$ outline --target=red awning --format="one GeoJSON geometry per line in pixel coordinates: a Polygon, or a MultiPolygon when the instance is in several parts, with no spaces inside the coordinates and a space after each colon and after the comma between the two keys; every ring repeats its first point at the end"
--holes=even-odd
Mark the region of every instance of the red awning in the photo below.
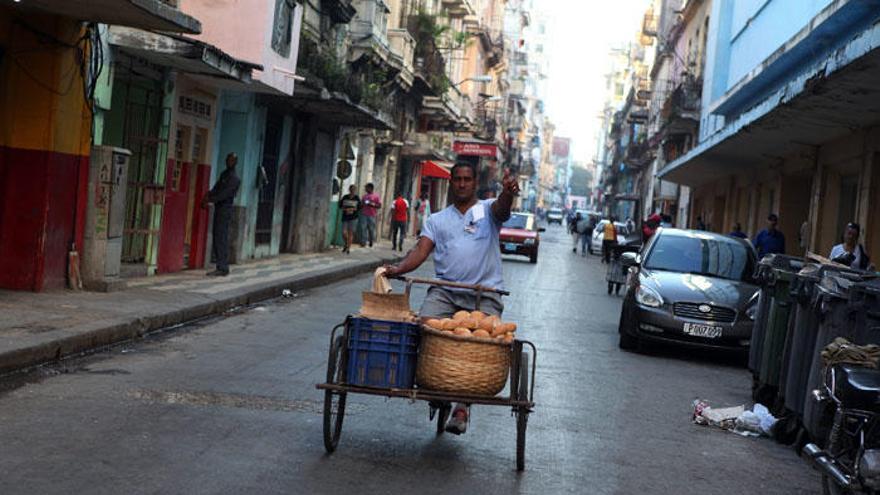
{"type": "Polygon", "coordinates": [[[427,160],[422,162],[422,170],[421,175],[424,177],[430,177],[448,180],[451,180],[451,171],[452,163],[427,160]]]}

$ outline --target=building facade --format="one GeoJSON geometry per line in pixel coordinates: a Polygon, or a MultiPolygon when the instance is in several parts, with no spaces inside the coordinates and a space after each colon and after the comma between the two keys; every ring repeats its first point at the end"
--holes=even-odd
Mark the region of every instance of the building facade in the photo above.
{"type": "Polygon", "coordinates": [[[709,12],[705,69],[703,75],[698,144],[690,151],[659,169],[659,178],[691,187],[690,213],[692,226],[697,215],[714,231],[727,232],[737,222],[752,237],[762,228],[769,213],[778,213],[788,252],[796,255],[808,250],[827,255],[849,222],[860,223],[866,248],[875,260],[880,254],[880,185],[876,143],[878,100],[873,97],[872,83],[880,58],[878,43],[879,2],[839,1],[798,2],[779,0],[764,2],[713,1],[709,12]]]}

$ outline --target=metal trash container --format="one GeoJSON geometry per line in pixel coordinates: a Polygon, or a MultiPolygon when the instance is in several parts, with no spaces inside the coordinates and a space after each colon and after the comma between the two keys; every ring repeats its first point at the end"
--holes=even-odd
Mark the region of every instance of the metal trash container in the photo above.
{"type": "Polygon", "coordinates": [[[810,356],[815,345],[818,322],[810,305],[814,288],[821,278],[822,266],[814,263],[808,263],[796,274],[790,285],[791,307],[779,383],[780,393],[786,410],[802,415],[802,405],[806,387],[806,378],[811,362],[804,357],[810,356]]]}
{"type": "Polygon", "coordinates": [[[829,415],[832,411],[828,410],[812,399],[810,391],[821,388],[823,381],[823,366],[820,352],[837,337],[843,337],[855,343],[860,343],[856,330],[856,320],[857,312],[850,303],[850,293],[854,284],[870,277],[868,273],[856,273],[852,270],[842,271],[829,271],[824,272],[815,288],[812,302],[819,324],[815,343],[810,359],[811,363],[807,379],[806,395],[803,405],[803,424],[812,441],[824,444],[831,422],[829,415]]]}
{"type": "Polygon", "coordinates": [[[759,263],[756,267],[754,278],[756,283],[760,288],[750,345],[748,368],[753,374],[753,392],[757,385],[757,379],[760,369],[762,351],[767,319],[769,311],[771,299],[770,288],[764,284],[765,279],[769,279],[772,272],[772,268],[770,264],[759,263]]]}
{"type": "Polygon", "coordinates": [[[785,377],[779,386],[785,388],[782,392],[786,409],[792,411],[801,419],[803,413],[803,403],[807,393],[807,379],[812,361],[812,353],[814,348],[819,326],[817,315],[812,306],[815,288],[819,282],[826,267],[814,264],[809,264],[797,273],[790,287],[791,296],[793,305],[784,360],[785,377]]]}
{"type": "Polygon", "coordinates": [[[784,362],[784,377],[779,386],[784,387],[783,396],[786,409],[795,413],[799,420],[803,419],[805,401],[811,400],[809,392],[813,389],[808,387],[808,379],[819,329],[819,308],[813,307],[817,301],[816,288],[826,274],[847,273],[860,277],[861,272],[832,265],[807,264],[796,276],[791,285],[791,295],[793,300],[792,313],[790,320],[789,338],[786,346],[784,362]]]}
{"type": "Polygon", "coordinates": [[[851,308],[855,314],[855,328],[854,333],[857,344],[880,344],[880,279],[874,278],[854,284],[851,290],[851,308]]]}
{"type": "Polygon", "coordinates": [[[753,391],[753,397],[757,402],[761,402],[768,406],[773,406],[779,392],[780,376],[792,302],[790,291],[790,286],[797,272],[805,266],[803,258],[775,254],[765,256],[758,265],[769,266],[769,270],[761,279],[762,295],[770,298],[764,322],[763,336],[757,370],[757,385],[753,391]]]}

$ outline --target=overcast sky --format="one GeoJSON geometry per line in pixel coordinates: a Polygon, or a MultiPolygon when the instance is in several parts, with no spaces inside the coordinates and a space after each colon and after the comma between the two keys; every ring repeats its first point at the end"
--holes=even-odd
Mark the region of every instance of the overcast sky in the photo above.
{"type": "Polygon", "coordinates": [[[537,5],[545,7],[549,22],[550,44],[549,76],[546,99],[547,114],[556,126],[556,135],[573,138],[573,159],[586,162],[593,159],[595,143],[594,137],[600,123],[597,117],[601,110],[605,95],[603,76],[608,67],[608,52],[612,46],[633,40],[641,27],[642,16],[650,2],[646,0],[620,0],[606,1],[584,0],[538,0],[537,5]]]}

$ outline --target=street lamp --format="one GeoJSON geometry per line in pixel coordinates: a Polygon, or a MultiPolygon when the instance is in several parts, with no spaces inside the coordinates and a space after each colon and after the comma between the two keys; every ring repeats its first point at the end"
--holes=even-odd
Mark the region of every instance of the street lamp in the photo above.
{"type": "Polygon", "coordinates": [[[493,78],[489,75],[478,75],[476,76],[470,77],[458,82],[458,83],[452,85],[452,87],[456,87],[465,82],[469,81],[485,83],[492,82],[493,78]]]}

